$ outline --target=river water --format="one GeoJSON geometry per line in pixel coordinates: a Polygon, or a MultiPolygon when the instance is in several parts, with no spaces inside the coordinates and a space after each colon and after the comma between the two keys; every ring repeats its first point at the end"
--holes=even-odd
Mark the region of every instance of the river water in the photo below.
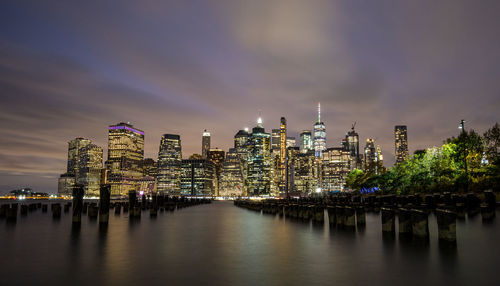
{"type": "Polygon", "coordinates": [[[457,222],[457,248],[452,250],[439,247],[437,236],[437,223],[432,214],[429,219],[430,238],[427,244],[383,237],[379,215],[367,213],[367,227],[354,231],[338,230],[325,224],[319,225],[260,213],[233,206],[232,202],[215,202],[211,204],[192,207],[173,212],[159,213],[157,219],[151,219],[145,211],[140,221],[130,221],[126,213],[116,217],[111,210],[108,229],[100,229],[97,222],[84,217],[80,231],[72,229],[70,213],[62,215],[61,220],[53,220],[50,212],[43,213],[39,210],[25,217],[19,216],[15,225],[0,219],[0,285],[217,285],[500,285],[500,243],[499,211],[493,223],[483,224],[480,215],[457,222]]]}

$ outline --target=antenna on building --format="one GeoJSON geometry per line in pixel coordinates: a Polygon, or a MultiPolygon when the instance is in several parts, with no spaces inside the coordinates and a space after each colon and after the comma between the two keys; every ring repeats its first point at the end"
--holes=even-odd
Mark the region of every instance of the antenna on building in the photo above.
{"type": "Polygon", "coordinates": [[[321,111],[320,102],[318,102],[318,123],[322,122],[321,121],[320,117],[321,111]]]}
{"type": "Polygon", "coordinates": [[[352,129],[351,127],[352,131],[354,131],[356,123],[355,121],[352,125],[352,129]]]}

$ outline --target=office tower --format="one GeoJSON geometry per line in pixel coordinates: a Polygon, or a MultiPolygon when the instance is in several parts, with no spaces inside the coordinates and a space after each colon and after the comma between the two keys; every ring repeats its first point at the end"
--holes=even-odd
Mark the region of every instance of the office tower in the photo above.
{"type": "Polygon", "coordinates": [[[347,132],[346,137],[344,142],[343,140],[344,149],[345,147],[347,151],[349,151],[351,157],[350,160],[350,168],[351,170],[356,169],[356,168],[361,169],[361,160],[359,150],[359,138],[358,133],[355,132],[355,122],[352,126],[351,131],[347,132]]]}
{"type": "Polygon", "coordinates": [[[395,154],[396,164],[398,164],[404,161],[408,156],[408,147],[407,130],[407,126],[405,125],[398,125],[396,126],[395,127],[395,154]]]}
{"type": "Polygon", "coordinates": [[[322,161],[321,176],[321,187],[323,192],[328,192],[343,191],[347,175],[350,171],[349,165],[352,157],[350,152],[341,147],[337,148],[329,148],[325,151],[324,156],[322,161]]]}
{"type": "Polygon", "coordinates": [[[215,167],[212,162],[206,159],[187,159],[182,160],[181,169],[181,182],[180,186],[182,195],[201,196],[213,196],[215,193],[214,183],[215,179],[215,167]]]}
{"type": "Polygon", "coordinates": [[[211,162],[213,163],[215,170],[215,191],[214,195],[218,196],[219,188],[219,182],[220,174],[221,174],[225,156],[225,152],[220,149],[214,148],[207,151],[207,159],[211,162]]]}
{"type": "Polygon", "coordinates": [[[75,175],[67,173],[61,174],[58,180],[58,195],[61,196],[71,196],[76,182],[75,181],[75,175]]]}
{"type": "Polygon", "coordinates": [[[280,122],[280,143],[279,147],[280,147],[279,163],[280,177],[279,189],[281,194],[285,194],[287,197],[287,157],[286,146],[287,132],[286,119],[283,117],[281,117],[280,122]]]}
{"type": "Polygon", "coordinates": [[[164,134],[161,139],[158,156],[157,179],[157,191],[170,195],[180,195],[181,173],[182,153],[180,136],[173,134],[164,134]]]}
{"type": "Polygon", "coordinates": [[[271,136],[271,149],[274,150],[280,150],[280,129],[272,129],[271,136]]]}
{"type": "Polygon", "coordinates": [[[315,181],[313,170],[315,161],[315,154],[312,149],[305,153],[301,152],[299,148],[299,152],[294,156],[289,164],[290,166],[290,173],[293,174],[293,179],[290,179],[289,193],[295,195],[304,195],[308,194],[313,193],[318,184],[315,181]]]}
{"type": "Polygon", "coordinates": [[[60,175],[58,182],[58,195],[72,195],[72,190],[76,183],[76,179],[79,172],[80,149],[92,143],[89,139],[78,137],[68,142],[68,153],[67,166],[66,173],[60,175]]]}
{"type": "Polygon", "coordinates": [[[286,148],[293,147],[295,147],[296,143],[295,137],[286,137],[286,148]]]}
{"type": "Polygon", "coordinates": [[[142,163],[144,158],[144,131],[135,128],[129,123],[120,123],[118,124],[109,126],[108,131],[108,155],[106,163],[106,168],[108,173],[107,177],[107,181],[111,186],[111,195],[116,196],[128,196],[128,191],[137,189],[137,180],[143,177],[142,163]]]}
{"type": "Polygon", "coordinates": [[[219,196],[224,197],[232,197],[243,196],[245,192],[244,187],[243,175],[241,163],[240,159],[237,152],[236,148],[231,148],[226,155],[223,166],[219,181],[219,196]]]}
{"type": "Polygon", "coordinates": [[[243,178],[243,182],[245,187],[244,191],[244,195],[246,195],[247,177],[248,167],[247,169],[248,151],[248,147],[247,149],[249,135],[247,127],[243,130],[239,130],[235,136],[234,137],[234,147],[240,159],[242,170],[243,178]]]}
{"type": "Polygon", "coordinates": [[[98,197],[100,192],[101,179],[101,175],[103,164],[103,149],[96,145],[92,144],[88,144],[79,150],[78,173],[75,180],[76,184],[79,184],[83,186],[85,196],[90,197],[98,197]]]}
{"type": "Polygon", "coordinates": [[[321,158],[322,156],[323,151],[326,150],[326,128],[323,122],[321,122],[321,112],[320,103],[318,103],[318,120],[314,125],[314,145],[315,155],[317,158],[321,158]]]}
{"type": "Polygon", "coordinates": [[[377,160],[376,148],[375,147],[374,140],[371,138],[367,138],[366,141],[366,145],[364,149],[364,170],[368,172],[374,172],[375,170],[375,164],[377,160]]]}
{"type": "Polygon", "coordinates": [[[379,145],[377,145],[376,153],[377,161],[381,164],[379,165],[383,165],[383,155],[381,149],[379,145]]]}
{"type": "Polygon", "coordinates": [[[207,153],[210,148],[210,142],[211,140],[210,133],[205,129],[202,136],[202,158],[205,159],[207,158],[207,153]]]}
{"type": "Polygon", "coordinates": [[[67,169],[67,173],[76,176],[78,173],[80,154],[80,149],[92,143],[89,139],[87,139],[79,137],[69,142],[68,143],[68,154],[67,169]]]}
{"type": "Polygon", "coordinates": [[[247,165],[248,171],[247,176],[247,185],[248,187],[247,192],[249,196],[262,195],[270,195],[270,176],[271,162],[270,143],[271,135],[265,132],[265,130],[262,124],[262,120],[260,117],[257,122],[257,126],[252,129],[252,132],[249,137],[248,146],[248,154],[247,165]]]}
{"type": "Polygon", "coordinates": [[[302,153],[306,153],[310,150],[313,150],[313,143],[311,131],[307,130],[305,130],[300,133],[300,152],[302,153]]]}
{"type": "Polygon", "coordinates": [[[146,177],[151,177],[156,178],[157,172],[157,163],[154,159],[150,158],[147,158],[143,160],[143,176],[146,177]]]}

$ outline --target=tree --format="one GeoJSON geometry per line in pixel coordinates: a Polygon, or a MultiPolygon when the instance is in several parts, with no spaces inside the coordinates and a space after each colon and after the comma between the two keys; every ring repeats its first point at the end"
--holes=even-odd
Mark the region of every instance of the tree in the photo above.
{"type": "Polygon", "coordinates": [[[485,145],[485,153],[489,163],[496,165],[500,165],[500,127],[498,123],[497,122],[494,126],[486,131],[483,136],[485,145]]]}

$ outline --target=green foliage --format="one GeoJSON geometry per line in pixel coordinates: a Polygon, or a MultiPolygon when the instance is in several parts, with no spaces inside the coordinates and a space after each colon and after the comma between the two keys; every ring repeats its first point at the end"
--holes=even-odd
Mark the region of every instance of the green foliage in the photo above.
{"type": "Polygon", "coordinates": [[[413,156],[387,170],[383,169],[379,172],[372,172],[373,168],[369,168],[366,172],[359,170],[354,170],[348,174],[346,181],[346,187],[356,190],[363,188],[379,187],[382,193],[410,194],[421,193],[469,191],[489,189],[498,189],[500,185],[500,128],[498,123],[484,133],[483,138],[473,130],[463,132],[457,137],[448,138],[441,147],[433,147],[426,150],[417,150],[413,156]]]}

